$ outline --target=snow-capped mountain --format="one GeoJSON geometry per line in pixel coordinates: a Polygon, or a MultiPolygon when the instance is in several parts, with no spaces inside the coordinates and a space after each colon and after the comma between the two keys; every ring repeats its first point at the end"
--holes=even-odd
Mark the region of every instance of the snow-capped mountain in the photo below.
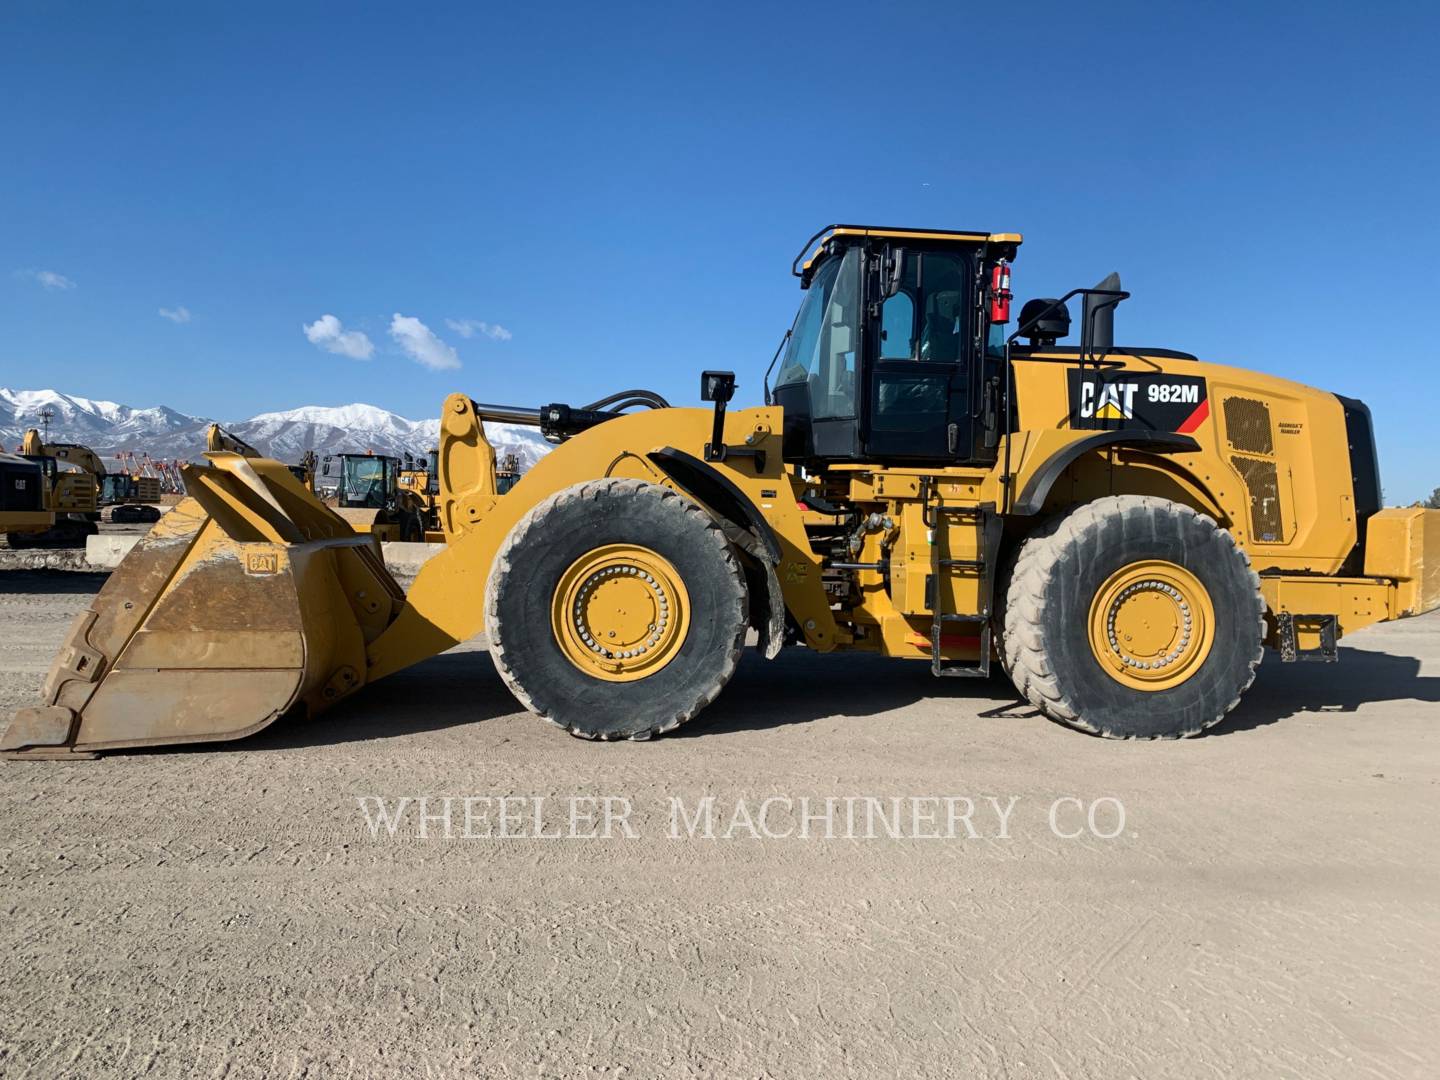
{"type": "Polygon", "coordinates": [[[0,387],[0,443],[18,443],[26,428],[39,426],[42,410],[51,410],[50,432],[57,441],[82,442],[100,449],[92,440],[111,441],[118,448],[129,438],[165,439],[199,430],[203,444],[203,430],[210,420],[186,415],[164,406],[138,409],[108,401],[93,400],[49,390],[11,390],[0,387]]]}
{"type": "MultiPolygon", "coordinates": [[[[309,448],[320,454],[342,451],[399,454],[405,452],[422,455],[438,443],[439,418],[413,421],[374,406],[359,403],[337,407],[306,406],[291,410],[263,414],[225,426],[228,430],[271,456],[286,461],[296,460],[309,448]]],[[[486,433],[500,458],[511,452],[518,455],[522,469],[530,467],[550,448],[537,429],[513,424],[486,423],[486,433]]]]}
{"type": "MultiPolygon", "coordinates": [[[[163,406],[142,409],[45,390],[0,390],[0,447],[11,449],[19,445],[26,428],[42,427],[40,413],[48,407],[53,413],[48,432],[51,441],[83,443],[105,457],[123,450],[148,453],[152,458],[198,459],[204,448],[205,429],[211,419],[183,414],[163,406]]],[[[258,415],[247,419],[220,422],[226,429],[275,459],[294,462],[308,449],[320,455],[347,451],[394,455],[409,453],[422,456],[438,442],[439,418],[413,421],[373,405],[354,404],[336,407],[310,406],[258,415]]],[[[514,452],[525,469],[532,465],[550,448],[537,429],[508,424],[486,424],[486,431],[499,457],[514,452]]]]}

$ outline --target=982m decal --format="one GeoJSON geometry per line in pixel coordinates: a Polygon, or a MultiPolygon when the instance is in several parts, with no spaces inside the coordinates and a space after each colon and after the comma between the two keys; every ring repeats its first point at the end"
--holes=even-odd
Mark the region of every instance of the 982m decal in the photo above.
{"type": "Polygon", "coordinates": [[[1139,429],[1187,434],[1196,430],[1209,415],[1207,384],[1203,377],[1150,372],[1073,370],[1068,371],[1069,388],[1070,428],[1081,430],[1139,429]]]}

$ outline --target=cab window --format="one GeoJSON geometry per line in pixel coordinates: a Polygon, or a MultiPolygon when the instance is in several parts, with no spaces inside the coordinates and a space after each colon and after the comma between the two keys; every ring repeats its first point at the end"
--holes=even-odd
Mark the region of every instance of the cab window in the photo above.
{"type": "Polygon", "coordinates": [[[970,317],[968,301],[969,269],[966,259],[953,254],[923,253],[907,256],[898,292],[884,300],[881,313],[881,337],[879,359],[958,363],[964,355],[970,317]]]}
{"type": "Polygon", "coordinates": [[[856,416],[856,354],[860,300],[859,277],[860,253],[852,247],[841,259],[831,259],[817,271],[796,320],[777,384],[807,383],[812,418],[820,419],[846,418],[856,416]]]}

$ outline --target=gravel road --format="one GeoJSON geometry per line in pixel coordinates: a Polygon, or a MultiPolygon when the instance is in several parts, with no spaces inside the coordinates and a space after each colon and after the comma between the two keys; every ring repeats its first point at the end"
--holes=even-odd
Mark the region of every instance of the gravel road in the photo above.
{"type": "MultiPolygon", "coordinates": [[[[0,762],[0,1075],[7,1077],[941,1077],[1432,1077],[1440,1074],[1440,617],[1377,627],[1343,643],[1340,665],[1281,665],[1272,654],[1239,712],[1209,737],[1177,743],[1111,744],[1058,728],[1017,705],[1003,683],[932,679],[925,665],[789,651],[770,664],[749,655],[728,690],[695,724],[653,744],[585,744],[517,710],[477,640],[379,684],[314,722],[283,722],[245,743],[72,763],[0,762]],[[712,837],[688,827],[712,796],[712,837]],[[397,826],[371,830],[379,798],[397,826]]],[[[0,719],[33,700],[67,625],[103,579],[84,573],[0,571],[0,719]]]]}

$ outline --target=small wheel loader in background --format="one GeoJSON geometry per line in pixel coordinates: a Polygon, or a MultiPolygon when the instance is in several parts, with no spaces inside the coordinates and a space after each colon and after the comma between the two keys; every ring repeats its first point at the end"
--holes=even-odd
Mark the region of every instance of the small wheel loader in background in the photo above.
{"type": "Polygon", "coordinates": [[[379,541],[423,542],[426,537],[427,500],[425,496],[401,485],[403,461],[398,457],[369,454],[342,453],[323,457],[316,483],[326,493],[322,499],[357,532],[372,535],[379,541]]]}
{"type": "Polygon", "coordinates": [[[1024,696],[1050,719],[1109,738],[1191,736],[1223,720],[1252,681],[1266,643],[1286,660],[1334,660],[1340,635],[1440,606],[1440,512],[1382,508],[1370,416],[1361,402],[1162,348],[1115,346],[1112,330],[1119,280],[1026,304],[1011,332],[1011,270],[1019,235],[833,225],[815,236],[792,267],[805,293],[765,406],[731,410],[732,373],[702,373],[703,408],[675,408],[647,391],[628,391],[588,406],[502,407],[453,393],[443,404],[435,499],[447,545],[402,593],[375,548],[275,462],[218,451],[185,472],[188,497],[134,549],[75,625],[45,684],[43,704],[17,713],[0,746],[13,756],[66,758],[115,748],[242,738],[298,706],[318,713],[375,681],[485,631],[497,671],[525,707],[584,738],[650,738],[695,717],[723,689],[752,630],[767,658],[786,645],[923,660],[937,676],[987,675],[996,658],[1024,696]],[[485,419],[535,425],[559,445],[501,497],[485,419]],[[1081,310],[1078,345],[1065,346],[1071,299],[1081,310]]]}

